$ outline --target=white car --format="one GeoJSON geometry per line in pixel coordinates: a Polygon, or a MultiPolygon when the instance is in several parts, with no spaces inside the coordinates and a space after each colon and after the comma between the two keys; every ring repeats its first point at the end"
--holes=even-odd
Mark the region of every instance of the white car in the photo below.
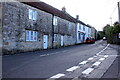
{"type": "Polygon", "coordinates": [[[103,37],[103,40],[106,40],[106,37],[103,37]]]}

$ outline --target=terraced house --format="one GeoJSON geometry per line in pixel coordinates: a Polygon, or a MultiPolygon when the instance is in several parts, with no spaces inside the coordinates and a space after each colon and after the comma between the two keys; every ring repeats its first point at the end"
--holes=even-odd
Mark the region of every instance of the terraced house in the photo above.
{"type": "Polygon", "coordinates": [[[21,2],[17,1],[15,2],[3,2],[1,3],[2,15],[2,28],[3,32],[2,33],[3,43],[2,47],[3,53],[9,53],[22,52],[39,50],[43,49],[56,48],[64,46],[74,45],[76,42],[76,19],[71,16],[67,13],[65,8],[62,8],[62,11],[59,10],[43,2],[21,2]]]}
{"type": "Polygon", "coordinates": [[[79,44],[84,42],[86,38],[91,36],[91,27],[79,20],[79,16],[77,14],[76,18],[73,17],[66,12],[66,8],[64,6],[61,11],[45,3],[40,1],[38,2],[20,2],[16,0],[12,0],[12,2],[1,2],[0,10],[2,14],[0,15],[1,20],[2,30],[0,35],[1,39],[0,41],[1,43],[0,47],[2,48],[2,51],[4,54],[20,52],[34,51],[38,50],[54,48],[58,48],[71,45],[79,44]]]}
{"type": "Polygon", "coordinates": [[[79,20],[79,16],[77,14],[76,18],[77,16],[76,29],[76,34],[77,38],[76,36],[77,41],[76,39],[76,44],[82,43],[85,42],[86,38],[88,37],[92,37],[91,34],[91,26],[87,25],[83,22],[79,20]]]}

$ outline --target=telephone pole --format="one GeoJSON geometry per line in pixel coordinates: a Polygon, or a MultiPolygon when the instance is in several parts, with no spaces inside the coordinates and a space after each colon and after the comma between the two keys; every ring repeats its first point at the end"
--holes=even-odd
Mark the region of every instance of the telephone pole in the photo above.
{"type": "Polygon", "coordinates": [[[120,2],[118,2],[118,21],[120,25],[120,2]]]}

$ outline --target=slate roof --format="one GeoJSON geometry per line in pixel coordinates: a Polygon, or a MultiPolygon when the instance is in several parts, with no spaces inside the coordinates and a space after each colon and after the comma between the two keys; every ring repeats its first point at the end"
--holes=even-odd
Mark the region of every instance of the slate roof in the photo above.
{"type": "Polygon", "coordinates": [[[48,4],[46,4],[46,3],[39,0],[16,0],[20,2],[28,5],[36,8],[46,12],[54,15],[67,20],[75,23],[79,22],[80,23],[84,25],[87,25],[85,23],[79,20],[78,20],[70,15],[70,14],[67,13],[59,10],[48,4]]]}
{"type": "Polygon", "coordinates": [[[31,6],[44,11],[54,15],[62,18],[72,22],[76,23],[76,19],[67,13],[64,12],[57,9],[53,7],[52,6],[40,1],[41,2],[32,2],[33,1],[31,0],[31,2],[22,2],[23,3],[31,6]]]}

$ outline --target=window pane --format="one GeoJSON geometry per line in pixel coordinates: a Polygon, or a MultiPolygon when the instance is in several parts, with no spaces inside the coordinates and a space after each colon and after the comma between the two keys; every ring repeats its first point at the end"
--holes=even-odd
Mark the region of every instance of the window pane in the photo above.
{"type": "Polygon", "coordinates": [[[34,41],[37,41],[37,33],[38,32],[34,31],[34,41]]]}
{"type": "Polygon", "coordinates": [[[53,25],[57,25],[57,19],[54,15],[53,21],[53,25]]]}
{"type": "Polygon", "coordinates": [[[32,19],[32,11],[33,10],[29,9],[29,19],[32,19]]]}
{"type": "Polygon", "coordinates": [[[33,20],[37,20],[37,11],[33,11],[33,20]]]}
{"type": "Polygon", "coordinates": [[[33,31],[31,31],[31,40],[33,40],[33,31]]]}
{"type": "Polygon", "coordinates": [[[29,41],[29,32],[30,31],[26,30],[26,41],[29,41]]]}

